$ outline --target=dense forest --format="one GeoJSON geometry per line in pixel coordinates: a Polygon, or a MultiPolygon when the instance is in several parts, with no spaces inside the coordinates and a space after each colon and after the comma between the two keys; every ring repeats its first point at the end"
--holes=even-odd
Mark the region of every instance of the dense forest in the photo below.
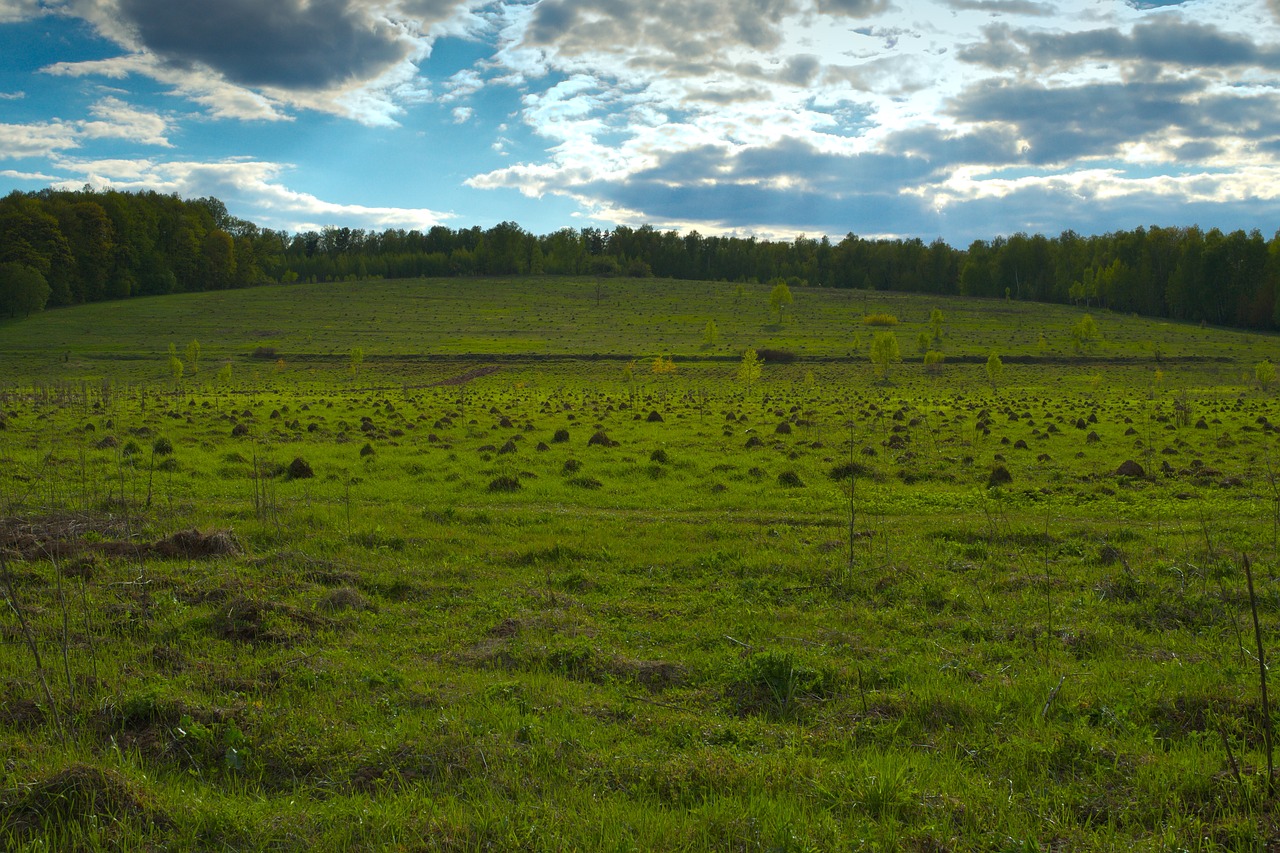
{"type": "Polygon", "coordinates": [[[787,242],[626,227],[565,229],[539,237],[508,221],[489,228],[365,231],[340,226],[293,234],[269,230],[230,215],[222,202],[213,198],[185,199],[155,192],[84,191],[14,192],[0,200],[0,315],[21,316],[42,308],[134,296],[246,287],[275,283],[473,275],[618,275],[753,282],[786,281],[789,285],[892,290],[1074,303],[1125,312],[1257,329],[1279,329],[1280,234],[1267,240],[1258,232],[1155,227],[1084,237],[1068,230],[1054,237],[1022,234],[976,241],[964,249],[918,239],[866,239],[850,234],[840,240],[800,238],[787,242]]]}

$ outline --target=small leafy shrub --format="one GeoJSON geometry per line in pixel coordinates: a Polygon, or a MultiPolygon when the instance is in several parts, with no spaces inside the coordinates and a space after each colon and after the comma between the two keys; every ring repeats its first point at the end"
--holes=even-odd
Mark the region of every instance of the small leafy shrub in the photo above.
{"type": "Polygon", "coordinates": [[[898,318],[894,315],[882,312],[869,314],[864,316],[862,325],[884,327],[891,327],[899,324],[898,318]]]}
{"type": "Polygon", "coordinates": [[[829,692],[831,679],[828,674],[798,663],[790,652],[771,651],[755,654],[748,658],[738,679],[732,684],[731,689],[737,696],[744,710],[751,712],[764,712],[781,717],[793,716],[798,709],[800,701],[807,698],[821,698],[829,692]]]}

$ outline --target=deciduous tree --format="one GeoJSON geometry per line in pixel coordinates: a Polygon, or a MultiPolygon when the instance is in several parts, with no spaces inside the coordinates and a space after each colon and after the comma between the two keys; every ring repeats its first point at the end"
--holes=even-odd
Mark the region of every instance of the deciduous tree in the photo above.
{"type": "Polygon", "coordinates": [[[870,360],[876,367],[882,378],[887,381],[891,365],[901,359],[899,345],[896,335],[891,332],[883,332],[875,335],[870,348],[870,360]]]}
{"type": "Polygon", "coordinates": [[[26,265],[11,262],[0,264],[0,311],[11,317],[28,316],[34,311],[43,310],[50,296],[50,288],[45,278],[38,270],[26,265]]]}
{"type": "Polygon", "coordinates": [[[769,299],[769,308],[771,313],[777,315],[778,323],[783,324],[785,312],[793,303],[793,298],[789,288],[785,282],[778,281],[771,291],[769,299]]]}

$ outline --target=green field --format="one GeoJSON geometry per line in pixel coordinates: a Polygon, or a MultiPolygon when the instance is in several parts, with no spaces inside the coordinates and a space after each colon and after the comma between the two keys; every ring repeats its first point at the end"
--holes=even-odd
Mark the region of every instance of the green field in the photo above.
{"type": "Polygon", "coordinates": [[[0,323],[0,550],[6,611],[0,619],[0,846],[5,849],[326,850],[1254,850],[1280,843],[1280,812],[1271,793],[1247,557],[1266,656],[1280,638],[1280,407],[1255,365],[1280,359],[1280,338],[1093,312],[1099,336],[1075,344],[1082,308],[856,291],[800,290],[781,324],[768,310],[768,288],[714,282],[512,279],[293,286],[104,303],[0,323]],[[886,330],[896,335],[903,358],[882,378],[868,353],[886,330]],[[776,351],[753,383],[738,378],[746,348],[776,351]],[[921,343],[946,355],[938,370],[922,366],[921,343]],[[867,325],[873,314],[893,314],[897,326],[867,325]]]}

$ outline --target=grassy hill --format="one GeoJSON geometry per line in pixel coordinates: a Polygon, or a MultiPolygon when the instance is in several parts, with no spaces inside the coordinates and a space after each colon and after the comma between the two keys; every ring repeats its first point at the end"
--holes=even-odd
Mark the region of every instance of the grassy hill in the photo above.
{"type": "Polygon", "coordinates": [[[799,291],[784,324],[768,314],[767,289],[716,283],[529,279],[299,286],[137,300],[56,311],[0,326],[0,566],[7,607],[0,621],[0,845],[8,849],[675,849],[806,850],[1253,849],[1278,840],[1275,801],[1268,791],[1253,607],[1268,656],[1280,621],[1276,393],[1255,380],[1255,364],[1276,356],[1276,338],[1094,313],[1099,338],[1073,345],[1083,309],[860,292],[799,291]],[[875,334],[896,333],[904,359],[882,377],[867,356],[875,334]],[[792,353],[746,383],[738,364],[747,346],[792,353]],[[916,345],[922,331],[947,360],[926,371],[916,345]],[[993,350],[1006,365],[994,378],[985,368],[993,350]],[[944,312],[940,337],[928,329],[932,310],[944,312]],[[171,373],[170,342],[184,371],[171,373]]]}
{"type": "Polygon", "coordinates": [[[782,325],[768,310],[768,286],[658,280],[523,279],[425,280],[287,286],[159,297],[49,311],[26,320],[0,322],[0,360],[13,382],[77,380],[166,381],[168,345],[199,341],[205,366],[230,362],[251,378],[270,374],[251,354],[262,348],[303,369],[307,379],[324,382],[323,367],[345,367],[350,349],[360,346],[370,364],[382,364],[387,375],[426,364],[483,356],[515,362],[557,356],[673,357],[690,363],[738,358],[747,347],[789,350],[802,359],[863,362],[876,327],[863,324],[866,316],[887,313],[901,321],[895,328],[904,358],[918,360],[917,342],[935,308],[944,312],[943,336],[935,345],[951,360],[985,360],[992,349],[1007,357],[1060,361],[1228,359],[1244,368],[1276,352],[1276,337],[1093,312],[1102,337],[1081,353],[1074,348],[1070,332],[1087,311],[1064,306],[857,291],[799,289],[782,325]],[[704,341],[709,320],[719,331],[714,345],[704,341]]]}

